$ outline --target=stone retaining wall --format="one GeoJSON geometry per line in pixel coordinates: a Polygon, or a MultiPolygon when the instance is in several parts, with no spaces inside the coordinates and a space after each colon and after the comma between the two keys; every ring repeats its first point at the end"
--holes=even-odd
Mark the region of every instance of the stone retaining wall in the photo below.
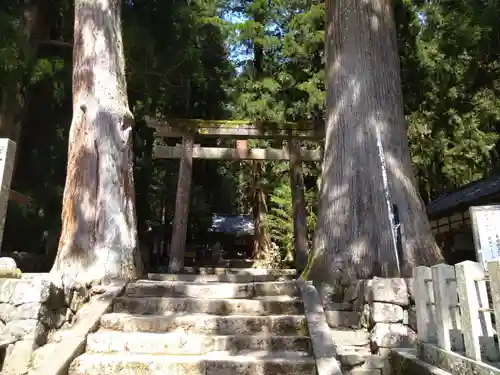
{"type": "MultiPolygon", "coordinates": [[[[23,274],[17,273],[12,273],[14,277],[8,278],[0,278],[0,345],[4,356],[1,375],[22,375],[27,373],[33,351],[47,342],[51,334],[57,330],[71,325],[73,316],[82,305],[88,300],[88,296],[84,290],[73,291],[67,296],[49,279],[48,274],[23,274]]],[[[2,262],[5,258],[0,258],[0,269],[2,262]]]]}
{"type": "MultiPolygon", "coordinates": [[[[368,359],[386,362],[385,368],[382,373],[387,375],[391,371],[388,366],[388,359],[391,349],[412,347],[416,347],[416,314],[414,297],[412,292],[413,286],[413,279],[395,278],[376,278],[368,280],[360,280],[352,283],[339,290],[334,291],[324,287],[321,292],[328,322],[332,328],[335,336],[335,328],[349,329],[362,339],[347,345],[365,347],[372,356],[368,359]]],[[[360,359],[348,364],[348,370],[352,373],[356,373],[357,367],[366,371],[366,357],[364,361],[360,359]]],[[[340,338],[336,344],[340,347],[345,344],[340,338]]],[[[384,367],[379,364],[377,368],[384,367]]]]}
{"type": "Polygon", "coordinates": [[[412,347],[416,346],[416,314],[415,305],[412,292],[412,279],[392,278],[388,279],[384,278],[375,278],[372,280],[367,281],[368,286],[365,307],[365,313],[368,324],[367,328],[370,330],[370,343],[372,352],[384,356],[388,356],[388,349],[412,347]]]}

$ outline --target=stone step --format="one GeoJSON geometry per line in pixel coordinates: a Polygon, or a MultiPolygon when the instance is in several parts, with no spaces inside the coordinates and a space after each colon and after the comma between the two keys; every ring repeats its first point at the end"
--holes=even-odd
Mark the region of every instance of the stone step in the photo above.
{"type": "Polygon", "coordinates": [[[241,315],[297,315],[303,313],[303,305],[301,300],[293,298],[265,297],[250,299],[213,299],[191,298],[172,298],[160,297],[140,298],[123,297],[115,299],[113,312],[124,312],[134,314],[159,314],[173,312],[201,313],[205,314],[228,315],[236,314],[241,315]]]}
{"type": "MultiPolygon", "coordinates": [[[[343,375],[382,375],[382,370],[380,369],[375,369],[359,367],[354,367],[356,368],[348,369],[344,369],[342,372],[343,375]]],[[[417,373],[416,375],[422,375],[418,373],[417,373]]],[[[405,372],[403,375],[407,375],[405,372]]]]}
{"type": "Polygon", "coordinates": [[[347,346],[337,346],[337,357],[343,367],[348,368],[348,369],[357,366],[362,365],[367,360],[365,359],[371,356],[371,352],[369,348],[365,347],[347,346]]]}
{"type": "Polygon", "coordinates": [[[361,322],[361,312],[351,311],[325,310],[325,314],[328,325],[333,328],[340,327],[359,327],[361,322]]]}
{"type": "Polygon", "coordinates": [[[347,347],[337,347],[337,356],[342,365],[346,368],[351,368],[357,366],[366,369],[383,369],[386,363],[387,359],[383,357],[378,355],[372,354],[369,348],[361,347],[347,347]]]}
{"type": "Polygon", "coordinates": [[[259,282],[282,281],[295,280],[295,275],[287,275],[265,274],[260,275],[244,274],[206,274],[202,275],[192,274],[179,274],[157,273],[148,273],[148,280],[163,281],[180,281],[187,282],[210,283],[244,283],[259,282]]]}
{"type": "Polygon", "coordinates": [[[334,343],[337,347],[344,346],[368,346],[370,343],[370,334],[367,330],[346,329],[336,328],[331,330],[332,338],[334,343]]]}
{"type": "Polygon", "coordinates": [[[260,375],[264,374],[275,375],[316,375],[314,359],[305,353],[291,352],[279,352],[275,353],[261,352],[250,352],[235,356],[228,353],[219,352],[204,356],[174,356],[121,353],[105,354],[85,354],[73,360],[67,375],[128,375],[132,374],[149,375],[167,374],[172,375],[260,375]]]}
{"type": "Polygon", "coordinates": [[[310,339],[305,336],[275,336],[267,334],[249,335],[229,335],[223,336],[191,334],[187,334],[180,332],[162,333],[123,332],[109,331],[99,331],[88,336],[87,343],[87,352],[126,352],[140,354],[197,355],[201,355],[216,351],[226,351],[232,353],[236,353],[246,350],[263,350],[271,352],[278,351],[291,351],[310,352],[310,339]]]}
{"type": "Polygon", "coordinates": [[[252,259],[221,259],[218,263],[218,267],[240,268],[250,268],[254,265],[254,260],[252,259]]]}
{"type": "Polygon", "coordinates": [[[162,281],[140,280],[136,282],[128,284],[124,295],[134,297],[186,297],[211,299],[236,298],[250,298],[262,296],[298,296],[299,294],[295,281],[273,282],[229,283],[212,283],[173,281],[162,281]]]}
{"type": "Polygon", "coordinates": [[[291,335],[308,336],[307,323],[304,315],[276,315],[260,316],[234,315],[222,316],[203,314],[181,314],[175,313],[159,315],[149,315],[149,316],[118,313],[112,313],[101,316],[101,327],[105,329],[129,332],[157,332],[159,333],[177,331],[184,331],[190,333],[206,334],[227,335],[267,333],[271,333],[277,335],[291,335]]]}
{"type": "Polygon", "coordinates": [[[214,267],[184,267],[182,274],[218,275],[230,274],[251,275],[265,275],[286,276],[290,276],[294,277],[298,274],[295,269],[274,269],[252,268],[236,268],[214,267]]]}

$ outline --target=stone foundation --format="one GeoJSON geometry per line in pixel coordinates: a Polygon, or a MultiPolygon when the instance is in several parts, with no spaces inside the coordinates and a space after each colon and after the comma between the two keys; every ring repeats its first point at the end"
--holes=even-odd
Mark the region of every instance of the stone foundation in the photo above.
{"type": "Polygon", "coordinates": [[[365,309],[366,319],[368,323],[367,327],[370,331],[370,344],[372,353],[388,356],[388,349],[415,347],[417,338],[416,333],[416,312],[412,292],[412,279],[392,278],[388,279],[384,278],[375,278],[368,281],[365,309]]]}
{"type": "MultiPolygon", "coordinates": [[[[89,297],[84,291],[72,291],[69,296],[65,296],[62,290],[52,283],[47,274],[22,274],[16,269],[9,271],[2,269],[4,275],[12,275],[8,278],[0,278],[0,343],[3,353],[2,375],[22,375],[27,373],[33,351],[48,342],[51,334],[57,330],[71,325],[74,314],[89,297]]],[[[10,258],[0,258],[0,265],[10,258]]],[[[11,263],[16,264],[11,258],[11,263]]]]}
{"type": "Polygon", "coordinates": [[[360,280],[336,290],[329,290],[323,287],[321,292],[327,318],[339,350],[340,358],[347,373],[356,374],[359,368],[360,373],[367,373],[366,370],[371,369],[380,371],[374,373],[390,374],[388,357],[392,349],[399,348],[412,348],[416,346],[417,337],[416,332],[416,312],[413,292],[412,279],[396,278],[376,278],[368,280],[360,280]],[[360,337],[365,339],[354,342],[347,342],[349,337],[360,337]],[[342,351],[343,346],[349,347],[347,352],[342,351]],[[349,335],[342,332],[349,331],[349,335]]]}

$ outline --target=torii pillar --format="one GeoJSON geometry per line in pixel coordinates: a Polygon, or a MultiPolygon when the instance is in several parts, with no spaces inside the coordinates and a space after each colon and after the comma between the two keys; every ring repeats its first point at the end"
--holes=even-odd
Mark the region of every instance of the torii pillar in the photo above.
{"type": "Polygon", "coordinates": [[[295,265],[298,272],[304,270],[308,260],[308,250],[307,215],[305,203],[304,188],[304,183],[302,166],[302,162],[300,158],[300,152],[299,141],[290,138],[288,142],[290,157],[290,178],[292,198],[293,216],[294,243],[295,255],[295,265]]]}
{"type": "Polygon", "coordinates": [[[182,142],[182,153],[180,163],[176,196],[175,212],[174,217],[172,231],[172,237],[170,249],[170,256],[168,270],[169,273],[179,273],[184,266],[184,260],[187,232],[191,188],[192,182],[192,168],[193,158],[194,138],[191,134],[183,137],[182,142]]]}

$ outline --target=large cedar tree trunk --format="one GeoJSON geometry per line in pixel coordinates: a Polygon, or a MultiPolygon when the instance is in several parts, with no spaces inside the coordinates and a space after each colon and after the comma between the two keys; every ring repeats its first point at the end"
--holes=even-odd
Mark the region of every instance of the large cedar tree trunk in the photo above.
{"type": "Polygon", "coordinates": [[[327,19],[326,42],[327,57],[326,70],[327,96],[326,135],[317,227],[314,244],[313,268],[309,277],[315,279],[336,280],[339,276],[347,277],[398,276],[398,262],[402,275],[410,276],[412,267],[419,265],[431,265],[441,262],[443,258],[432,236],[424,206],[417,189],[409,153],[400,80],[400,70],[391,0],[327,0],[327,19]],[[393,232],[393,215],[399,216],[401,235],[400,244],[393,232]]]}
{"type": "Polygon", "coordinates": [[[117,278],[124,279],[134,279],[141,270],[141,262],[137,247],[137,236],[132,163],[132,135],[133,117],[128,105],[121,24],[121,0],[75,0],[75,13],[73,63],[73,117],[70,130],[66,184],[63,198],[62,229],[57,256],[52,272],[60,276],[64,285],[98,283],[117,278]]]}

